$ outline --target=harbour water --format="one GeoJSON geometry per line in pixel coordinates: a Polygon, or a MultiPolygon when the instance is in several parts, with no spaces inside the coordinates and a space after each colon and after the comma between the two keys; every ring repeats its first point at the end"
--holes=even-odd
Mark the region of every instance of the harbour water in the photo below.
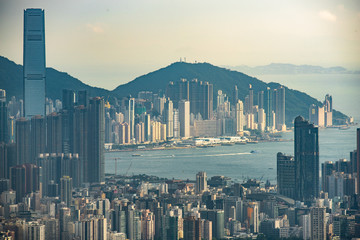
{"type": "MultiPolygon", "coordinates": [[[[195,148],[164,150],[141,151],[131,152],[106,152],[105,157],[106,173],[115,173],[115,158],[118,158],[117,163],[117,174],[145,174],[169,178],[194,180],[197,172],[206,170],[208,177],[217,175],[221,175],[229,177],[234,181],[241,182],[248,178],[262,179],[262,181],[270,180],[272,183],[276,183],[276,156],[277,152],[282,152],[286,154],[293,155],[294,149],[293,132],[287,132],[283,134],[282,138],[291,141],[277,142],[260,142],[256,144],[225,146],[220,146],[208,148],[195,148]],[[132,156],[135,152],[137,156],[132,156]]],[[[356,127],[353,126],[346,130],[340,130],[336,128],[319,129],[320,155],[320,163],[327,161],[336,161],[342,158],[349,159],[350,152],[356,149],[356,127]]]]}

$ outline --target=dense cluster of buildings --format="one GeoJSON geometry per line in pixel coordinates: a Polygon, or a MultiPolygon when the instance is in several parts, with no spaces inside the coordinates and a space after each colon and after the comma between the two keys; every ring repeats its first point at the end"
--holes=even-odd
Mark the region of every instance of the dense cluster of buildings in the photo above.
{"type": "MultiPolygon", "coordinates": [[[[234,182],[226,176],[213,176],[208,179],[206,172],[199,172],[193,181],[163,179],[142,175],[129,177],[113,175],[105,176],[104,163],[104,147],[106,143],[121,144],[134,144],[204,136],[241,135],[244,129],[266,131],[285,131],[285,87],[258,92],[254,102],[254,94],[251,84],[244,102],[238,99],[238,88],[234,86],[233,99],[229,100],[225,93],[219,90],[216,97],[216,108],[214,109],[213,84],[195,79],[170,82],[164,95],[141,90],[136,98],[129,96],[111,105],[101,97],[89,98],[86,91],[62,90],[63,99],[53,102],[45,97],[45,58],[44,11],[40,9],[26,9],[24,15],[24,101],[13,98],[7,103],[5,90],[0,90],[0,239],[51,239],[60,240],[81,239],[138,240],[183,239],[187,240],[257,238],[266,237],[270,239],[290,238],[309,239],[347,239],[360,236],[359,200],[357,196],[360,191],[359,177],[360,129],[357,129],[357,149],[350,154],[350,161],[345,159],[321,164],[321,179],[320,174],[318,128],[299,116],[294,120],[294,156],[277,153],[277,185],[271,185],[268,181],[264,186],[258,181],[250,179],[243,183],[234,182]]],[[[327,94],[322,111],[319,107],[310,110],[311,122],[318,126],[330,126],[332,117],[332,99],[327,94]]]]}

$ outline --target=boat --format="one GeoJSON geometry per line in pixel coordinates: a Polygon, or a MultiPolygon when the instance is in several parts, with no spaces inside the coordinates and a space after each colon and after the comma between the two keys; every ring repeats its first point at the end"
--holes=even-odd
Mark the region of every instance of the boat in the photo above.
{"type": "Polygon", "coordinates": [[[347,130],[351,128],[348,126],[343,126],[338,128],[340,129],[338,130],[347,130]]]}
{"type": "Polygon", "coordinates": [[[240,142],[235,142],[235,144],[240,145],[246,145],[246,141],[238,141],[240,142]]]}
{"type": "Polygon", "coordinates": [[[247,143],[252,144],[257,144],[259,142],[255,140],[250,140],[252,141],[248,141],[247,143]]]}
{"type": "Polygon", "coordinates": [[[225,142],[220,144],[223,146],[232,146],[235,144],[232,142],[225,142]]]}
{"type": "Polygon", "coordinates": [[[137,157],[141,156],[141,154],[132,154],[133,157],[137,157]]]}

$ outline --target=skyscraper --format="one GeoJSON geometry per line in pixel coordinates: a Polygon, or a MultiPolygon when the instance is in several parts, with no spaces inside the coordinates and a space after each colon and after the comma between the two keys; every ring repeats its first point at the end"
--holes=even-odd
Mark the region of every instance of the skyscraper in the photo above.
{"type": "Polygon", "coordinates": [[[5,90],[0,89],[0,142],[6,142],[9,140],[8,125],[8,110],[6,100],[6,94],[5,90]]]}
{"type": "Polygon", "coordinates": [[[24,109],[25,117],[30,118],[36,115],[40,115],[45,116],[45,88],[46,74],[45,51],[45,37],[44,10],[40,9],[26,9],[24,12],[24,19],[23,62],[24,69],[23,73],[24,81],[23,88],[24,86],[24,103],[25,105],[24,109]]]}
{"type": "Polygon", "coordinates": [[[201,193],[205,191],[207,191],[207,176],[206,172],[200,172],[196,174],[196,193],[201,193]]]}
{"type": "Polygon", "coordinates": [[[280,131],[284,130],[284,126],[286,131],[285,118],[285,89],[282,85],[276,92],[276,128],[280,131]]]}
{"type": "Polygon", "coordinates": [[[17,120],[16,121],[16,148],[17,160],[17,164],[29,163],[30,162],[31,150],[30,127],[30,121],[25,118],[21,118],[17,120]]]}
{"type": "Polygon", "coordinates": [[[89,104],[88,125],[88,182],[92,183],[95,182],[99,183],[105,181],[104,151],[105,129],[105,118],[104,99],[99,97],[91,98],[89,104]]]}
{"type": "Polygon", "coordinates": [[[294,132],[295,136],[294,145],[294,149],[296,169],[296,199],[301,201],[310,200],[319,196],[319,151],[318,132],[318,128],[311,124],[302,117],[299,116],[295,118],[295,124],[294,122],[295,130],[294,132]]]}
{"type": "Polygon", "coordinates": [[[190,102],[185,100],[181,100],[180,102],[179,100],[179,112],[180,130],[180,137],[186,138],[190,137],[190,102]]]}
{"type": "Polygon", "coordinates": [[[36,158],[38,157],[40,153],[45,153],[46,151],[46,125],[44,117],[40,115],[32,116],[31,123],[31,162],[35,162],[36,158]]]}
{"type": "Polygon", "coordinates": [[[47,116],[47,152],[50,153],[62,153],[62,125],[62,115],[59,114],[55,112],[53,112],[47,116]]]}
{"type": "Polygon", "coordinates": [[[252,86],[253,85],[249,84],[249,100],[248,113],[253,113],[253,91],[252,86]]]}
{"type": "Polygon", "coordinates": [[[244,122],[243,120],[244,116],[243,111],[244,107],[243,106],[243,102],[239,100],[238,100],[235,106],[236,106],[236,115],[235,119],[236,123],[236,132],[242,132],[243,130],[244,122]]]}
{"type": "Polygon", "coordinates": [[[87,182],[88,177],[87,173],[88,173],[88,121],[88,113],[87,108],[83,106],[85,105],[81,105],[77,107],[76,107],[74,111],[73,123],[74,127],[74,131],[72,132],[73,136],[72,137],[74,141],[73,142],[73,152],[79,154],[80,164],[80,183],[85,182],[87,182]]]}
{"type": "Polygon", "coordinates": [[[169,99],[168,98],[165,104],[165,107],[164,122],[166,125],[167,138],[172,138],[173,136],[174,129],[173,122],[174,121],[173,116],[174,116],[173,109],[173,102],[169,99]]]}
{"type": "Polygon", "coordinates": [[[126,122],[129,124],[130,130],[130,135],[131,141],[133,140],[134,136],[135,118],[135,99],[133,98],[129,98],[128,103],[128,117],[126,122]]]}
{"type": "Polygon", "coordinates": [[[326,228],[326,208],[316,207],[312,208],[311,209],[311,215],[310,213],[311,219],[311,240],[325,240],[326,238],[327,233],[326,228]]]}
{"type": "MultiPolygon", "coordinates": [[[[359,173],[360,175],[360,128],[357,128],[357,176],[360,176],[359,173]]],[[[357,177],[357,191],[359,195],[360,192],[360,177],[357,177]]]]}
{"type": "Polygon", "coordinates": [[[72,198],[72,189],[73,187],[72,178],[68,176],[63,176],[60,180],[60,200],[66,204],[68,208],[71,204],[72,198]]]}
{"type": "Polygon", "coordinates": [[[277,155],[277,185],[278,193],[293,199],[295,198],[295,161],[293,157],[291,156],[287,156],[279,152],[277,155]]]}
{"type": "Polygon", "coordinates": [[[264,108],[266,115],[266,126],[269,130],[273,125],[272,117],[273,107],[273,94],[272,90],[268,87],[267,88],[264,95],[264,108]]]}

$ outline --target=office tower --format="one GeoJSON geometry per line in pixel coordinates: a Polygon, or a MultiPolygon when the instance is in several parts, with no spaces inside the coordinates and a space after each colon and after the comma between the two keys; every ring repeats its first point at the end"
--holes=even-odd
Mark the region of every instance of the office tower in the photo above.
{"type": "Polygon", "coordinates": [[[244,117],[243,110],[243,102],[239,100],[238,100],[235,106],[236,106],[236,111],[235,115],[236,115],[235,119],[236,123],[236,132],[242,132],[243,130],[244,123],[243,121],[244,117]]]}
{"type": "Polygon", "coordinates": [[[266,115],[266,125],[269,130],[271,126],[273,126],[272,118],[273,106],[273,97],[272,91],[268,86],[264,94],[264,108],[266,115]]]}
{"type": "Polygon", "coordinates": [[[16,121],[16,146],[17,160],[17,164],[29,163],[31,158],[31,147],[30,126],[30,121],[25,118],[21,118],[17,120],[16,121]]]}
{"type": "Polygon", "coordinates": [[[173,103],[169,98],[165,104],[164,119],[164,123],[166,124],[167,130],[166,129],[167,134],[167,138],[172,138],[174,135],[174,116],[173,107],[173,103]]]}
{"type": "Polygon", "coordinates": [[[158,207],[157,205],[154,211],[155,217],[155,233],[154,238],[155,240],[159,240],[166,239],[166,233],[165,228],[166,222],[166,218],[163,213],[163,207],[160,207],[160,205],[158,202],[158,207]]]}
{"type": "Polygon", "coordinates": [[[16,191],[16,201],[17,203],[22,202],[23,197],[27,194],[33,192],[39,191],[40,189],[40,170],[36,165],[30,164],[24,164],[22,165],[18,165],[11,168],[10,172],[11,188],[16,191]]]}
{"type": "Polygon", "coordinates": [[[113,210],[111,213],[111,230],[114,231],[125,233],[126,231],[126,212],[122,205],[121,201],[117,200],[114,204],[113,210]]]}
{"type": "Polygon", "coordinates": [[[105,113],[105,143],[112,143],[112,120],[110,116],[110,114],[107,110],[105,113]]]}
{"type": "Polygon", "coordinates": [[[8,122],[8,109],[6,101],[5,92],[5,90],[0,89],[0,142],[7,142],[9,141],[8,122]]]}
{"type": "Polygon", "coordinates": [[[333,110],[332,96],[328,94],[326,94],[324,103],[325,107],[325,111],[330,112],[334,111],[333,110]]]}
{"type": "MultiPolygon", "coordinates": [[[[357,153],[357,176],[360,176],[359,173],[360,175],[360,128],[357,128],[357,151],[356,149],[357,153]]],[[[360,177],[357,177],[357,192],[359,195],[360,191],[360,177]]]]}
{"type": "Polygon", "coordinates": [[[82,90],[78,91],[78,97],[77,104],[78,106],[83,105],[85,107],[87,107],[89,99],[88,98],[88,94],[86,90],[82,90]]]}
{"type": "Polygon", "coordinates": [[[36,115],[31,118],[31,162],[35,162],[36,158],[38,157],[40,153],[45,153],[46,151],[46,123],[44,117],[40,115],[36,115]]]}
{"type": "Polygon", "coordinates": [[[173,83],[175,82],[169,82],[169,83],[166,90],[166,96],[168,96],[172,100],[174,104],[174,108],[178,108],[178,102],[181,100],[185,100],[189,101],[189,82],[185,79],[180,79],[180,81],[173,83]]]}
{"type": "Polygon", "coordinates": [[[189,138],[190,136],[190,102],[185,100],[180,100],[178,106],[179,104],[179,113],[180,131],[180,137],[185,138],[189,138]]]}
{"type": "Polygon", "coordinates": [[[88,110],[84,105],[80,105],[74,109],[74,113],[73,122],[74,129],[72,139],[73,137],[73,152],[79,154],[80,164],[80,184],[87,181],[88,177],[87,172],[88,174],[88,116],[88,110]]]}
{"type": "Polygon", "coordinates": [[[142,135],[142,128],[140,123],[137,123],[135,126],[135,137],[134,135],[135,141],[136,143],[140,143],[143,142],[142,135]]]}
{"type": "Polygon", "coordinates": [[[135,118],[135,99],[130,97],[128,100],[127,113],[126,121],[129,125],[130,131],[130,135],[131,141],[133,140],[134,136],[135,118]]]}
{"type": "Polygon", "coordinates": [[[31,240],[45,240],[45,225],[41,224],[37,222],[30,222],[26,223],[26,239],[31,240]]]}
{"type": "Polygon", "coordinates": [[[248,113],[253,113],[253,105],[254,107],[253,100],[253,91],[252,86],[253,85],[249,84],[249,102],[248,109],[248,113]]]}
{"type": "Polygon", "coordinates": [[[17,158],[16,149],[16,145],[15,143],[11,143],[5,144],[5,142],[1,142],[0,145],[0,178],[4,178],[9,179],[10,177],[10,168],[16,165],[17,165],[17,158]]]}
{"type": "Polygon", "coordinates": [[[233,91],[233,100],[232,102],[233,106],[237,106],[236,105],[238,102],[239,98],[239,94],[237,85],[235,85],[233,91]]]}
{"type": "Polygon", "coordinates": [[[276,106],[275,110],[276,116],[276,120],[277,130],[281,131],[286,130],[285,119],[285,89],[282,85],[276,92],[276,106]]]}
{"type": "Polygon", "coordinates": [[[50,114],[46,117],[47,119],[47,152],[50,153],[62,153],[62,115],[59,114],[55,112],[50,114]]]}
{"type": "Polygon", "coordinates": [[[195,219],[195,217],[191,216],[184,218],[184,230],[183,228],[184,234],[184,240],[200,240],[202,239],[201,228],[201,219],[195,219]]]}
{"type": "Polygon", "coordinates": [[[250,232],[255,233],[259,232],[259,222],[260,224],[259,217],[259,213],[260,211],[258,202],[248,202],[246,208],[246,213],[248,225],[249,229],[250,227],[250,232]]]}
{"type": "Polygon", "coordinates": [[[311,209],[310,215],[311,219],[311,240],[325,240],[326,238],[326,208],[318,207],[314,207],[312,208],[311,209]]]}
{"type": "Polygon", "coordinates": [[[319,193],[319,151],[318,132],[318,128],[311,124],[302,117],[299,116],[295,118],[294,128],[295,126],[294,135],[294,146],[296,170],[296,200],[304,201],[312,199],[318,197],[319,193]]]}
{"type": "Polygon", "coordinates": [[[68,208],[71,204],[72,200],[72,190],[73,186],[72,182],[72,178],[71,178],[68,176],[63,176],[60,180],[60,200],[65,203],[68,208]]]}
{"type": "Polygon", "coordinates": [[[207,176],[206,172],[200,172],[196,174],[196,193],[198,194],[202,193],[208,189],[207,184],[207,176]]]}
{"type": "Polygon", "coordinates": [[[145,114],[144,117],[145,117],[144,124],[144,133],[145,141],[150,141],[151,129],[151,118],[150,114],[145,114]]]}
{"type": "Polygon", "coordinates": [[[39,115],[45,116],[45,87],[46,75],[45,52],[45,37],[44,14],[44,10],[40,9],[26,9],[24,12],[24,20],[23,61],[24,97],[25,106],[24,111],[26,118],[31,118],[32,116],[39,115]]]}
{"type": "Polygon", "coordinates": [[[279,194],[286,196],[290,198],[295,199],[295,175],[296,171],[295,167],[295,161],[293,157],[291,156],[287,156],[282,153],[279,152],[277,155],[277,189],[279,194]]]}
{"type": "Polygon", "coordinates": [[[88,182],[92,183],[95,182],[105,182],[104,155],[104,150],[105,120],[104,99],[99,97],[91,98],[89,104],[88,125],[88,182]]]}

